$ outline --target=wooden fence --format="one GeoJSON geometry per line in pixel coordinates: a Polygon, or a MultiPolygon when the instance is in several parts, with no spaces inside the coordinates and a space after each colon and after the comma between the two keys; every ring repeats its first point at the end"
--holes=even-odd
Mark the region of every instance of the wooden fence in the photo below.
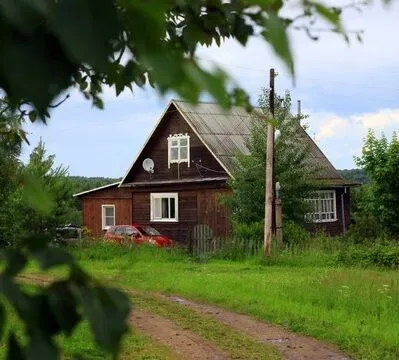
{"type": "Polygon", "coordinates": [[[213,236],[213,231],[206,225],[197,225],[194,229],[190,236],[189,249],[192,256],[199,257],[208,256],[218,252],[232,258],[239,258],[257,254],[262,249],[262,244],[256,241],[247,239],[217,237],[213,236]]]}

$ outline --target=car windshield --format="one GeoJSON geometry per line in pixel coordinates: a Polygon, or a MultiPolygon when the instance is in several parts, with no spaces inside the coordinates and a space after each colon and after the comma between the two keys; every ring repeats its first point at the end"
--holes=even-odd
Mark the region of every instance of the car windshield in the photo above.
{"type": "Polygon", "coordinates": [[[139,227],[138,225],[137,229],[144,235],[148,235],[153,236],[160,235],[160,233],[154,228],[150,226],[143,227],[139,227]]]}

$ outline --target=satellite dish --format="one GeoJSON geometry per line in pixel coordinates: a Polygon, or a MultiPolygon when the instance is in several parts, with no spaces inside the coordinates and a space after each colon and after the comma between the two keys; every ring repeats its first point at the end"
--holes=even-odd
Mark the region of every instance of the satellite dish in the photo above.
{"type": "Polygon", "coordinates": [[[154,173],[154,161],[150,158],[145,158],[143,162],[143,168],[145,171],[150,173],[150,174],[154,173]]]}

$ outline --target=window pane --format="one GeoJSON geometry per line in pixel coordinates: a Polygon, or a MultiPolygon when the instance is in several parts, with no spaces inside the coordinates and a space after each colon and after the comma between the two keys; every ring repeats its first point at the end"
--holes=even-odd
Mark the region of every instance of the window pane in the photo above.
{"type": "Polygon", "coordinates": [[[166,218],[165,219],[169,218],[168,199],[169,200],[168,198],[163,198],[161,199],[162,201],[162,218],[166,218]]]}
{"type": "Polygon", "coordinates": [[[114,218],[112,217],[105,217],[105,226],[113,226],[114,224],[114,218]]]}
{"type": "Polygon", "coordinates": [[[153,201],[153,213],[154,219],[160,219],[161,217],[161,199],[159,198],[154,198],[153,201]]]}
{"type": "Polygon", "coordinates": [[[178,140],[172,140],[171,145],[174,146],[178,146],[178,140]]]}
{"type": "Polygon", "coordinates": [[[176,218],[175,213],[175,198],[171,198],[169,199],[170,201],[170,217],[171,219],[175,219],[176,218]]]}
{"type": "Polygon", "coordinates": [[[187,142],[187,138],[183,138],[181,139],[180,140],[180,146],[187,146],[188,140],[187,142]]]}
{"type": "Polygon", "coordinates": [[[171,148],[171,160],[178,160],[178,148],[171,148]]]}
{"type": "Polygon", "coordinates": [[[105,207],[105,216],[112,216],[113,218],[114,214],[114,208],[112,207],[105,207]]]}
{"type": "Polygon", "coordinates": [[[181,147],[180,150],[180,160],[186,160],[188,159],[187,152],[187,147],[181,147]]]}

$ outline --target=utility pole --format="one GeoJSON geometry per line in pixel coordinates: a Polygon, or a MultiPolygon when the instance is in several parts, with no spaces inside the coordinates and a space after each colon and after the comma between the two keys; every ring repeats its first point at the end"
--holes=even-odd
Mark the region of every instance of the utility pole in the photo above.
{"type": "Polygon", "coordinates": [[[273,211],[274,193],[273,175],[274,171],[274,128],[272,123],[274,116],[275,84],[274,86],[275,74],[273,67],[270,71],[269,102],[271,117],[271,121],[268,122],[267,127],[266,152],[265,187],[265,211],[264,234],[264,256],[271,256],[272,236],[273,211]]]}

